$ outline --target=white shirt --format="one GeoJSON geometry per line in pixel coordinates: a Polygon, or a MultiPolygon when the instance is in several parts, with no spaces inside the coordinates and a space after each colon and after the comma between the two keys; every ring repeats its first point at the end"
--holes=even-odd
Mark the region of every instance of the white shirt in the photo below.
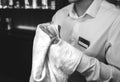
{"type": "MultiPolygon", "coordinates": [[[[59,10],[53,17],[52,21],[56,24],[60,25],[61,26],[60,35],[63,42],[66,41],[63,45],[62,48],[59,44],[54,44],[57,46],[52,46],[52,48],[50,48],[50,50],[49,57],[54,60],[51,65],[52,66],[63,66],[62,71],[66,73],[73,72],[76,70],[81,73],[86,77],[87,81],[94,82],[108,82],[112,79],[113,80],[109,82],[120,82],[120,54],[120,11],[113,5],[104,0],[94,0],[90,6],[82,16],[78,17],[73,8],[74,4],[71,4],[59,10]],[[71,45],[66,44],[67,41],[71,45]],[[77,53],[76,49],[77,50],[79,51],[77,53]],[[60,60],[62,61],[60,63],[59,59],[60,60]]],[[[33,56],[34,54],[33,63],[33,71],[32,75],[31,80],[30,82],[32,82],[32,76],[33,78],[33,82],[36,80],[40,81],[42,77],[39,79],[37,79],[37,75],[39,78],[39,70],[45,77],[45,71],[41,69],[37,69],[41,66],[43,66],[47,48],[49,44],[48,44],[50,39],[47,39],[50,37],[44,36],[42,35],[38,27],[34,41],[33,52],[34,50],[33,56]],[[39,35],[41,34],[42,36],[39,35]]],[[[52,80],[57,81],[59,80],[55,80],[56,78],[61,79],[60,82],[65,78],[64,75],[61,75],[62,79],[58,76],[60,75],[58,69],[57,71],[53,70],[54,69],[50,67],[53,72],[50,76],[51,76],[52,80]]],[[[52,32],[53,31],[58,32],[58,27],[53,27],[52,32]]],[[[48,79],[43,79],[46,80],[48,79]]],[[[48,82],[50,81],[49,79],[48,82]]],[[[75,82],[77,81],[72,81],[75,82]]]]}
{"type": "Polygon", "coordinates": [[[73,8],[74,4],[71,4],[61,9],[53,16],[53,20],[52,21],[57,24],[61,26],[61,30],[60,32],[61,38],[82,51],[87,55],[92,56],[103,62],[105,62],[107,59],[108,64],[115,66],[119,68],[120,68],[120,46],[117,45],[120,45],[120,13],[119,9],[118,9],[112,4],[104,0],[94,0],[90,6],[82,16],[78,17],[76,13],[75,13],[73,8]],[[83,42],[79,41],[78,40],[79,37],[81,37],[87,41],[89,41],[90,45],[88,45],[83,42]],[[87,48],[85,50],[84,46],[85,47],[87,48]],[[78,41],[80,44],[79,46],[78,41]],[[82,47],[83,45],[84,47],[82,47]]]}

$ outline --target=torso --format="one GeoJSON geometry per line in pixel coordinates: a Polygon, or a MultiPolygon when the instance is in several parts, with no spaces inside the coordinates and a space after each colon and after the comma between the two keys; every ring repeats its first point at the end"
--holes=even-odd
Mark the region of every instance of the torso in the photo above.
{"type": "MultiPolygon", "coordinates": [[[[104,62],[105,64],[106,60],[105,53],[108,36],[108,33],[111,27],[111,25],[115,19],[117,15],[115,15],[110,11],[106,9],[105,10],[103,6],[99,11],[98,13],[99,13],[95,18],[91,18],[83,20],[82,19],[80,20],[76,20],[72,18],[65,14],[66,10],[62,10],[65,12],[61,14],[60,13],[60,17],[58,21],[55,22],[60,25],[62,27],[60,32],[61,38],[69,43],[87,55],[91,56],[96,58],[102,62],[104,62]],[[89,48],[88,46],[86,49],[79,45],[78,44],[78,38],[81,37],[90,42],[89,48]]],[[[80,77],[82,77],[80,74],[75,72],[70,79],[69,82],[85,82],[85,79],[83,78],[82,81],[80,77]],[[74,80],[77,79],[78,81],[74,80]]],[[[106,5],[106,2],[105,3],[106,5]]]]}
{"type": "Polygon", "coordinates": [[[110,27],[116,16],[117,15],[113,15],[114,13],[109,12],[111,11],[105,11],[108,9],[103,9],[103,7],[99,10],[98,14],[99,13],[95,18],[89,18],[79,19],[77,20],[70,17],[65,13],[68,12],[64,9],[63,11],[64,13],[61,13],[60,16],[59,20],[57,21],[57,25],[58,24],[62,27],[60,32],[61,38],[69,43],[78,49],[82,51],[87,55],[95,57],[100,60],[104,62],[105,58],[104,55],[105,57],[105,46],[107,39],[107,35],[109,31],[110,27]],[[79,36],[80,37],[84,38],[84,39],[89,41],[90,43],[89,47],[86,49],[77,44],[79,36]]]}

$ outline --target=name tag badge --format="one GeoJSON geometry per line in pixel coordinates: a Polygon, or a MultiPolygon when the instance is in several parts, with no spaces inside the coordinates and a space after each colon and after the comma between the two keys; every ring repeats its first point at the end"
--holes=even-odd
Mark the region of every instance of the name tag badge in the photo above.
{"type": "Polygon", "coordinates": [[[86,49],[89,47],[90,43],[91,42],[81,37],[79,37],[78,40],[78,45],[79,45],[85,48],[86,49]]]}

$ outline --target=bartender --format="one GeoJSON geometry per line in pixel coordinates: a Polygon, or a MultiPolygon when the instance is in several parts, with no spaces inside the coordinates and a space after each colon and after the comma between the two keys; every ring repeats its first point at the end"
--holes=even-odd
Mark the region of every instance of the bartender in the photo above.
{"type": "MultiPolygon", "coordinates": [[[[76,48],[80,50],[84,55],[79,64],[78,68],[76,69],[78,72],[86,77],[87,81],[99,81],[103,82],[105,81],[120,82],[120,37],[120,11],[114,5],[110,3],[105,0],[68,0],[71,4],[57,11],[55,15],[54,14],[53,19],[52,21],[56,24],[60,25],[61,26],[60,35],[62,39],[66,41],[72,45],[76,48]]],[[[71,77],[70,80],[75,80],[75,79],[71,77]]],[[[79,78],[80,78],[78,75],[76,76],[79,78]]]]}
{"type": "MultiPolygon", "coordinates": [[[[112,4],[105,0],[69,0],[70,4],[63,8],[57,11],[55,15],[53,16],[52,21],[55,24],[60,25],[61,29],[60,28],[57,34],[60,34],[60,38],[68,43],[81,52],[73,58],[72,59],[70,62],[68,62],[69,58],[67,55],[61,54],[58,55],[60,55],[59,58],[62,57],[61,60],[62,61],[63,60],[64,61],[63,68],[64,66],[63,72],[65,69],[68,73],[70,67],[77,67],[73,69],[72,68],[70,72],[74,70],[75,69],[80,74],[75,74],[74,71],[72,75],[69,79],[70,82],[82,82],[82,80],[76,80],[76,78],[81,78],[82,76],[89,82],[120,82],[120,13],[119,9],[117,9],[115,5],[112,4]],[[78,66],[73,66],[73,65],[77,65],[78,66]],[[79,57],[77,56],[81,56],[81,58],[79,57]],[[77,62],[75,61],[80,60],[77,62]],[[63,57],[62,55],[63,55],[65,56],[63,57]]],[[[50,28],[53,30],[58,30],[58,28],[50,28]]],[[[55,55],[57,54],[52,54],[53,58],[57,57],[55,55]]],[[[51,34],[54,35],[52,32],[51,30],[51,34]]],[[[51,48],[54,49],[56,48],[51,48]]]]}

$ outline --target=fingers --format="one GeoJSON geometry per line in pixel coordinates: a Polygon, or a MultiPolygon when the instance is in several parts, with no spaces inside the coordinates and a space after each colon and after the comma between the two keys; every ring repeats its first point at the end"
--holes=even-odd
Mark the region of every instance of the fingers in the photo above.
{"type": "Polygon", "coordinates": [[[41,24],[40,27],[42,30],[43,31],[47,34],[48,34],[51,39],[52,39],[52,38],[57,36],[57,30],[56,32],[54,28],[57,27],[53,24],[49,24],[51,23],[47,24],[49,23],[45,24],[41,24]]]}
{"type": "Polygon", "coordinates": [[[50,37],[52,40],[52,38],[57,36],[57,35],[53,28],[55,27],[52,26],[48,26],[46,29],[47,33],[50,37]]]}
{"type": "Polygon", "coordinates": [[[51,44],[56,44],[61,40],[57,37],[53,37],[51,41],[51,44]]]}

